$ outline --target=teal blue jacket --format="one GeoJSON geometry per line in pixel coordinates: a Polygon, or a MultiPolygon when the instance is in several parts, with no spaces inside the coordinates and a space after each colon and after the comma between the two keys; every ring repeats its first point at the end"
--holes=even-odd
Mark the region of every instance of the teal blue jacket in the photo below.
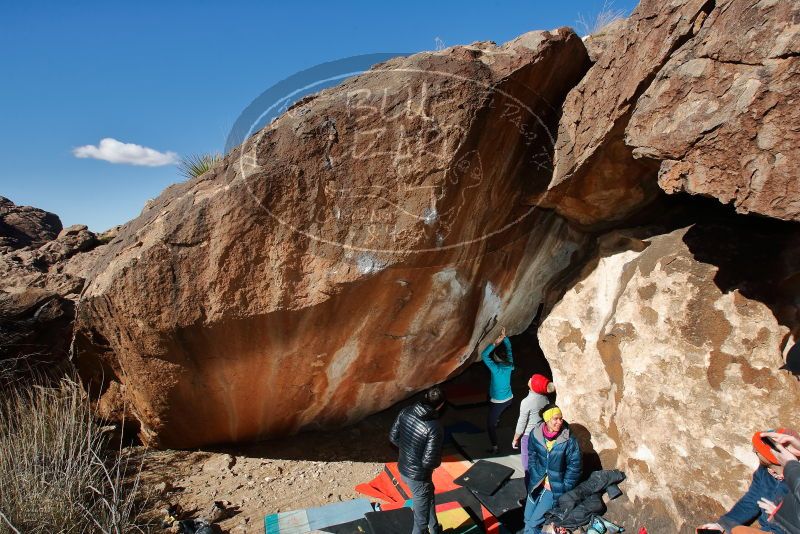
{"type": "Polygon", "coordinates": [[[490,399],[495,400],[505,400],[513,397],[511,386],[511,374],[514,368],[513,361],[512,349],[510,340],[506,337],[503,341],[505,345],[510,363],[504,364],[498,364],[492,360],[491,355],[495,347],[494,343],[489,344],[483,351],[481,355],[483,361],[489,369],[491,374],[489,391],[490,399]]]}

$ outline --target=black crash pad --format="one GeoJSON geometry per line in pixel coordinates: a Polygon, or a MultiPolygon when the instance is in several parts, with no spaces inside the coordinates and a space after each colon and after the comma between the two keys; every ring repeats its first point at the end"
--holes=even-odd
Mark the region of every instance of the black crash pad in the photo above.
{"type": "Polygon", "coordinates": [[[492,495],[483,494],[476,491],[473,492],[475,496],[486,509],[496,517],[499,518],[508,512],[524,507],[524,502],[527,493],[524,479],[511,479],[506,482],[492,495]]]}
{"type": "Polygon", "coordinates": [[[356,520],[332,526],[326,527],[320,530],[323,532],[334,534],[374,534],[366,518],[362,518],[356,520]]]}
{"type": "Polygon", "coordinates": [[[455,483],[465,487],[472,491],[486,495],[493,495],[501,486],[501,485],[513,475],[514,469],[486,460],[479,460],[474,464],[462,475],[454,480],[455,483]]]}
{"type": "Polygon", "coordinates": [[[365,514],[366,519],[372,532],[376,534],[407,534],[413,531],[413,512],[411,508],[404,507],[394,510],[375,512],[369,512],[365,514]]]}

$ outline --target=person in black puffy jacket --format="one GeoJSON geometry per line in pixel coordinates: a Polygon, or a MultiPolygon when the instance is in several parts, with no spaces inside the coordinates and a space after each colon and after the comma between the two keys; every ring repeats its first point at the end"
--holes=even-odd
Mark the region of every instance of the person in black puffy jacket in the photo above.
{"type": "Polygon", "coordinates": [[[390,434],[390,441],[399,448],[398,468],[405,484],[411,489],[413,502],[414,520],[413,534],[437,534],[442,531],[436,517],[434,501],[434,486],[432,480],[433,470],[441,464],[442,449],[444,432],[439,420],[440,412],[445,402],[445,397],[440,388],[434,387],[425,392],[422,400],[402,410],[394,422],[390,434]]]}

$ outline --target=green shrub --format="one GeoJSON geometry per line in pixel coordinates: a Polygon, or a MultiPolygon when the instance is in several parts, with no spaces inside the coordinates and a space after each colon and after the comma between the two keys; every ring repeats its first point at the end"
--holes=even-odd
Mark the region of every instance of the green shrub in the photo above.
{"type": "Polygon", "coordinates": [[[178,165],[179,172],[187,179],[195,178],[207,172],[218,162],[222,160],[221,154],[193,154],[183,157],[178,165]]]}
{"type": "Polygon", "coordinates": [[[118,451],[109,448],[107,434],[103,433],[101,424],[95,420],[88,400],[78,384],[64,379],[56,387],[32,386],[18,387],[6,392],[0,404],[0,533],[73,533],[98,532],[119,534],[145,531],[137,525],[140,466],[130,465],[118,451]]]}

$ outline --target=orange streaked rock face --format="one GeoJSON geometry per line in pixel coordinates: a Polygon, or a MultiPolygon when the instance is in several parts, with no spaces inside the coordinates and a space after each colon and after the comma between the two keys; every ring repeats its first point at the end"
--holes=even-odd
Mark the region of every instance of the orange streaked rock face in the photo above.
{"type": "Polygon", "coordinates": [[[169,188],[121,230],[93,267],[77,313],[76,357],[87,383],[114,396],[103,405],[110,414],[121,402],[141,424],[142,436],[149,444],[177,447],[253,439],[356,421],[452,374],[472,359],[476,348],[496,333],[502,323],[512,332],[527,328],[550,281],[568,267],[585,238],[558,216],[525,204],[524,195],[550,176],[554,132],[562,99],[589,66],[585,50],[577,35],[565,30],[528,33],[502,46],[482,43],[395,59],[300,102],[201,177],[169,188]]]}

